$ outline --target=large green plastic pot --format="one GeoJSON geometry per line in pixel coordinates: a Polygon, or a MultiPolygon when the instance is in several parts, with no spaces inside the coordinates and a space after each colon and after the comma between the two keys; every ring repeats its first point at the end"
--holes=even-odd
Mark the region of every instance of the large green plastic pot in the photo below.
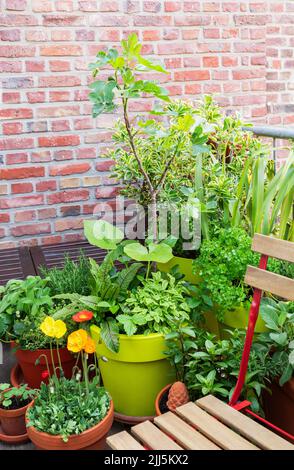
{"type": "Polygon", "coordinates": [[[177,265],[179,266],[179,268],[180,272],[184,275],[184,279],[187,281],[192,282],[190,283],[195,284],[199,283],[200,278],[197,274],[193,274],[193,259],[185,258],[174,256],[169,262],[165,263],[158,263],[157,266],[160,271],[165,272],[170,272],[173,267],[177,265]]]}
{"type": "Polygon", "coordinates": [[[114,403],[115,411],[120,414],[130,417],[151,416],[155,416],[155,399],[160,390],[168,384],[175,380],[175,375],[174,370],[163,353],[166,349],[164,336],[160,334],[138,335],[131,336],[123,335],[119,335],[120,345],[119,352],[115,353],[111,352],[100,339],[100,328],[96,326],[91,326],[91,334],[96,344],[96,350],[104,386],[110,394],[114,403]],[[98,358],[102,356],[106,357],[109,361],[105,362],[98,358]]]}
{"type": "MultiPolygon", "coordinates": [[[[238,307],[233,310],[225,312],[223,321],[219,323],[220,336],[223,338],[228,338],[228,332],[225,330],[236,329],[240,329],[244,330],[247,329],[248,323],[249,308],[238,307]]],[[[262,333],[268,331],[263,320],[259,314],[256,324],[255,329],[255,333],[262,333]]]]}

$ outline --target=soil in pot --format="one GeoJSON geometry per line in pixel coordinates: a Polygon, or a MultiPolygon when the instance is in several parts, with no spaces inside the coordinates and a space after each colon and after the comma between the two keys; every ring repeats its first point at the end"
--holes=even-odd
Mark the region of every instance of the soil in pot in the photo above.
{"type": "Polygon", "coordinates": [[[162,414],[163,414],[169,411],[169,407],[168,409],[167,404],[168,399],[169,389],[167,389],[161,396],[159,402],[159,409],[161,413],[162,414]]]}

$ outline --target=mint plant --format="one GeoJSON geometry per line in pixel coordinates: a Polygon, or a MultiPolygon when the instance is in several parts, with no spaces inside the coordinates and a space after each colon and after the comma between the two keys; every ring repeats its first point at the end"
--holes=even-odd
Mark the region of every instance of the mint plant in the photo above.
{"type": "Polygon", "coordinates": [[[24,407],[28,403],[36,396],[38,390],[29,389],[27,384],[23,384],[18,387],[13,387],[8,383],[0,383],[0,407],[8,410],[13,409],[24,407]]]}

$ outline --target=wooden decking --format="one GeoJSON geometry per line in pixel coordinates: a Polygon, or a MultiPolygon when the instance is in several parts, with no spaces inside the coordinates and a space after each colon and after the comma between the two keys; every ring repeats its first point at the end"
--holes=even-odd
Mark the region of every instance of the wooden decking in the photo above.
{"type": "Polygon", "coordinates": [[[125,431],[108,437],[106,442],[114,450],[129,450],[133,449],[142,450],[262,450],[294,450],[294,445],[279,436],[240,412],[213,396],[209,395],[200,399],[195,403],[190,402],[176,409],[176,413],[169,412],[155,418],[153,423],[146,421],[131,428],[131,434],[125,431]]]}

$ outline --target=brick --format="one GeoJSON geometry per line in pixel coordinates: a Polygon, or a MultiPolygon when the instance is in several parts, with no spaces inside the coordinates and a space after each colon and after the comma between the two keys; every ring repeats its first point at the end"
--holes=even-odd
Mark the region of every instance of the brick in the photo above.
{"type": "Polygon", "coordinates": [[[41,46],[40,51],[40,55],[43,56],[78,56],[82,55],[82,50],[81,46],[75,45],[52,45],[48,46],[41,46]]]}
{"type": "Polygon", "coordinates": [[[6,9],[9,10],[14,10],[18,11],[25,10],[27,6],[27,0],[6,0],[6,9]]]}
{"type": "Polygon", "coordinates": [[[58,161],[71,160],[73,157],[73,152],[72,150],[68,150],[62,149],[64,150],[55,151],[53,155],[54,156],[54,160],[58,161]]]}
{"type": "Polygon", "coordinates": [[[8,15],[0,15],[0,26],[33,26],[37,25],[38,21],[36,17],[33,15],[14,14],[10,14],[8,15]]]}
{"type": "Polygon", "coordinates": [[[210,16],[206,15],[176,15],[174,19],[175,25],[180,26],[202,26],[209,25],[210,23],[210,16]]]}
{"type": "Polygon", "coordinates": [[[119,187],[99,187],[101,188],[97,188],[95,194],[97,199],[104,198],[109,198],[117,196],[119,193],[119,187]]]}
{"type": "Polygon", "coordinates": [[[81,207],[79,205],[73,206],[68,205],[60,207],[60,212],[63,217],[74,216],[80,215],[81,211],[81,207]]]}
{"type": "Polygon", "coordinates": [[[15,104],[20,103],[21,98],[19,92],[3,92],[2,95],[2,99],[3,103],[10,104],[15,104]]]}
{"type": "Polygon", "coordinates": [[[72,146],[79,145],[80,143],[80,137],[77,135],[62,135],[64,136],[59,136],[39,137],[38,140],[38,145],[41,147],[46,147],[65,146],[72,146]]]}
{"type": "Polygon", "coordinates": [[[57,182],[54,180],[44,180],[46,181],[41,181],[37,183],[36,184],[36,191],[40,192],[47,191],[55,191],[57,187],[57,182]]]}
{"type": "Polygon", "coordinates": [[[86,23],[86,17],[84,16],[71,15],[61,14],[54,15],[56,14],[52,15],[43,15],[43,25],[46,26],[84,26],[86,23]]]}
{"type": "Polygon", "coordinates": [[[88,0],[86,1],[80,1],[78,2],[79,8],[80,11],[89,12],[94,12],[99,10],[98,7],[98,1],[94,1],[88,0]]]}
{"type": "Polygon", "coordinates": [[[8,185],[0,185],[0,195],[7,194],[8,194],[8,185]]]}
{"type": "Polygon", "coordinates": [[[49,65],[50,69],[52,72],[65,71],[69,71],[71,67],[71,65],[69,61],[57,60],[53,61],[49,61],[49,65]]]}
{"type": "Polygon", "coordinates": [[[10,215],[7,213],[1,213],[0,216],[0,223],[9,223],[10,221],[10,215]]]}
{"type": "Polygon", "coordinates": [[[58,120],[56,121],[52,121],[51,124],[51,130],[54,132],[58,132],[70,130],[70,122],[67,120],[58,120]]]}
{"type": "Polygon", "coordinates": [[[134,25],[137,26],[168,26],[172,24],[172,17],[170,16],[164,15],[148,16],[150,15],[141,16],[139,15],[134,17],[134,25]]]}
{"type": "Polygon", "coordinates": [[[87,172],[90,168],[90,164],[88,163],[73,163],[69,165],[60,165],[52,167],[49,172],[50,176],[63,176],[67,175],[83,173],[87,172]]]}
{"type": "Polygon", "coordinates": [[[183,8],[184,12],[199,12],[200,10],[200,1],[189,1],[185,2],[184,0],[184,3],[183,8]]]}
{"type": "Polygon", "coordinates": [[[51,34],[51,40],[54,41],[72,41],[73,37],[73,34],[71,30],[53,30],[51,34]]]}
{"type": "MultiPolygon", "coordinates": [[[[90,176],[88,177],[84,177],[83,180],[83,186],[87,187],[90,186],[96,186],[100,184],[101,184],[101,178],[98,176],[90,176]]],[[[105,183],[104,179],[103,182],[105,183]]]]}
{"type": "Polygon", "coordinates": [[[60,187],[61,189],[72,188],[76,188],[81,186],[81,183],[80,178],[68,178],[64,179],[61,179],[60,183],[60,187]]]}
{"type": "Polygon", "coordinates": [[[181,71],[175,72],[175,80],[178,81],[193,81],[204,80],[208,80],[210,77],[209,71],[205,70],[193,70],[191,71],[181,71]]]}
{"type": "Polygon", "coordinates": [[[23,127],[22,123],[16,122],[18,123],[3,123],[3,134],[8,135],[15,134],[19,134],[23,132],[23,127]]]}
{"type": "Polygon", "coordinates": [[[10,154],[6,154],[6,161],[5,159],[6,165],[11,165],[23,163],[27,163],[28,161],[28,154],[26,153],[14,153],[10,154]]]}
{"type": "Polygon", "coordinates": [[[11,77],[7,78],[2,79],[2,87],[7,89],[30,88],[34,86],[34,82],[33,78],[29,77],[11,77]]]}
{"type": "Polygon", "coordinates": [[[206,67],[217,67],[219,66],[219,62],[218,57],[203,57],[203,66],[206,67]]]}
{"type": "Polygon", "coordinates": [[[45,62],[43,61],[25,61],[26,71],[33,72],[41,72],[45,71],[45,62]]]}
{"type": "Polygon", "coordinates": [[[45,219],[54,218],[57,216],[57,212],[55,208],[47,208],[43,209],[40,209],[37,211],[38,219],[41,220],[45,219]]]}
{"type": "Polygon", "coordinates": [[[49,12],[53,11],[54,7],[54,5],[52,1],[51,0],[45,1],[47,0],[32,0],[32,8],[34,12],[49,12]]]}
{"type": "Polygon", "coordinates": [[[95,159],[97,156],[97,149],[95,148],[80,148],[82,149],[78,149],[74,152],[76,152],[76,158],[79,159],[85,159],[83,158],[90,159],[95,159]]]}
{"type": "Polygon", "coordinates": [[[1,198],[0,201],[0,209],[8,209],[21,207],[30,206],[40,205],[44,204],[44,200],[43,195],[28,195],[30,196],[26,196],[11,198],[13,197],[5,198],[1,198]]]}
{"type": "Polygon", "coordinates": [[[57,232],[69,230],[73,230],[82,229],[83,227],[83,219],[79,219],[75,218],[73,219],[57,220],[55,223],[55,229],[57,232]]]}
{"type": "Polygon", "coordinates": [[[164,10],[167,12],[176,12],[181,10],[181,2],[171,1],[168,1],[164,2],[164,10]]]}
{"type": "Polygon", "coordinates": [[[26,38],[27,41],[32,42],[38,42],[49,41],[49,35],[48,31],[40,30],[31,30],[25,32],[26,38]]]}
{"type": "MultiPolygon", "coordinates": [[[[70,101],[71,96],[70,92],[66,90],[61,90],[63,91],[49,91],[49,101],[52,102],[57,102],[70,101]]],[[[58,115],[63,115],[62,112],[57,112],[58,115]]],[[[56,115],[56,112],[55,113],[56,115]]]]}
{"type": "Polygon", "coordinates": [[[19,226],[12,227],[11,230],[12,235],[17,237],[19,236],[30,235],[34,235],[44,233],[50,233],[51,231],[51,227],[49,223],[33,223],[35,224],[31,224],[19,226]]]}
{"type": "Polygon", "coordinates": [[[43,92],[28,92],[27,94],[27,98],[29,103],[35,103],[44,102],[45,100],[45,93],[43,92]]]}
{"type": "MultiPolygon", "coordinates": [[[[75,39],[78,41],[94,41],[95,39],[95,31],[91,30],[82,29],[75,32],[75,39]]],[[[101,38],[100,39],[101,41],[101,38]]]]}
{"type": "Polygon", "coordinates": [[[9,30],[0,30],[0,40],[3,41],[14,41],[12,42],[18,41],[20,40],[20,36],[21,30],[19,29],[11,29],[9,30]]]}
{"type": "Polygon", "coordinates": [[[0,169],[0,178],[5,180],[22,179],[30,178],[35,177],[40,177],[44,176],[46,170],[42,167],[20,167],[18,168],[0,169]]]}
{"type": "Polygon", "coordinates": [[[40,77],[39,80],[39,87],[67,87],[78,86],[81,84],[81,80],[79,77],[73,76],[62,76],[56,75],[58,76],[40,77]]]}
{"type": "Polygon", "coordinates": [[[62,117],[66,116],[79,115],[80,111],[80,110],[79,106],[54,106],[50,106],[52,107],[40,108],[37,111],[37,117],[62,117]]]}
{"type": "Polygon", "coordinates": [[[3,73],[11,72],[15,73],[23,71],[22,70],[22,63],[20,62],[1,61],[0,61],[0,72],[5,72],[3,73]]]}
{"type": "Polygon", "coordinates": [[[30,137],[26,137],[28,138],[8,138],[0,140],[0,150],[9,150],[20,149],[33,148],[34,146],[34,139],[30,137]]]}
{"type": "Polygon", "coordinates": [[[159,40],[161,36],[161,32],[157,30],[145,30],[147,31],[143,31],[143,41],[155,41],[159,40]]]}
{"type": "Polygon", "coordinates": [[[32,210],[25,210],[27,211],[23,211],[15,212],[14,221],[14,222],[18,223],[19,222],[25,222],[34,220],[36,217],[36,211],[32,210]]]}
{"type": "Polygon", "coordinates": [[[15,183],[11,185],[12,193],[14,194],[29,193],[33,191],[33,187],[32,183],[15,183]]]}
{"type": "Polygon", "coordinates": [[[56,204],[63,203],[80,201],[84,200],[88,200],[89,196],[89,190],[81,189],[77,189],[75,190],[71,190],[55,193],[52,194],[47,196],[47,200],[48,204],[56,204]]]}

